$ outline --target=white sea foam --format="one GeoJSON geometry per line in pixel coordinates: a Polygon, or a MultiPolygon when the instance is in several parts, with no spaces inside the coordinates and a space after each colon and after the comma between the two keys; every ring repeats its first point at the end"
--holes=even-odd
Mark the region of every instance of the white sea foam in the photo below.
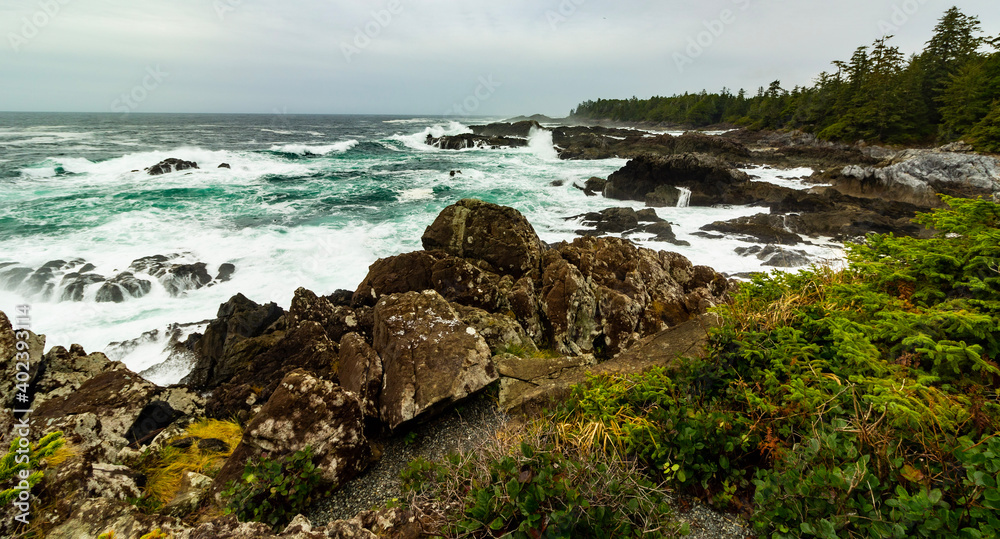
{"type": "Polygon", "coordinates": [[[761,166],[752,168],[740,169],[752,176],[751,181],[769,183],[797,190],[806,190],[818,186],[827,186],[830,184],[817,184],[803,181],[814,173],[813,168],[803,167],[791,169],[779,169],[768,166],[761,166]]]}
{"type": "Polygon", "coordinates": [[[404,135],[397,133],[388,137],[388,140],[394,140],[402,143],[408,148],[420,151],[433,151],[438,149],[426,144],[426,140],[428,135],[436,138],[447,135],[457,135],[473,132],[468,126],[456,121],[450,121],[447,125],[441,124],[436,124],[426,128],[414,134],[404,135]]]}
{"type": "Polygon", "coordinates": [[[528,147],[532,153],[543,160],[554,161],[558,160],[558,154],[554,147],[552,131],[544,129],[539,129],[533,126],[529,129],[528,140],[528,147]]]}
{"type": "Polygon", "coordinates": [[[399,194],[398,199],[401,202],[408,202],[433,198],[434,193],[432,188],[414,188],[403,191],[399,194]]]}
{"type": "Polygon", "coordinates": [[[271,147],[270,150],[279,152],[296,154],[305,156],[308,155],[315,155],[319,156],[334,153],[340,153],[348,151],[358,145],[360,141],[352,139],[329,145],[317,145],[295,144],[276,145],[271,147]]]}

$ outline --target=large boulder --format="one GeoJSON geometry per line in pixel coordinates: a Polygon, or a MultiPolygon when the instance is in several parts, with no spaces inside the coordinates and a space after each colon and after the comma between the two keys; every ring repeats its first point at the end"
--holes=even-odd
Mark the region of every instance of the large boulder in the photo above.
{"type": "Polygon", "coordinates": [[[941,205],[935,194],[940,193],[963,197],[985,196],[990,197],[1000,192],[1000,160],[994,157],[973,154],[920,150],[906,150],[879,167],[853,165],[845,167],[834,181],[835,187],[843,193],[857,197],[876,198],[905,202],[925,207],[935,207],[941,205]]]}
{"type": "Polygon", "coordinates": [[[248,460],[258,458],[265,453],[271,458],[281,458],[311,446],[315,465],[323,479],[334,488],[360,473],[368,464],[371,454],[369,445],[363,433],[363,411],[357,396],[330,381],[317,378],[302,370],[296,370],[285,375],[267,403],[246,427],[241,441],[215,479],[213,490],[219,492],[228,481],[240,477],[248,460]]]}
{"type": "Polygon", "coordinates": [[[515,209],[473,199],[465,199],[444,209],[433,223],[426,230],[422,237],[423,246],[427,250],[439,249],[459,258],[473,258],[487,262],[499,272],[516,278],[536,270],[543,250],[543,245],[529,222],[515,209]]]}
{"type": "Polygon", "coordinates": [[[380,417],[391,429],[420,416],[433,413],[482,389],[497,379],[489,347],[481,335],[473,328],[465,324],[447,301],[435,291],[411,292],[383,297],[375,307],[373,348],[382,360],[383,381],[380,399],[380,417]]]}
{"type": "Polygon", "coordinates": [[[643,201],[650,206],[663,205],[676,199],[678,186],[691,191],[690,206],[707,206],[727,202],[733,192],[743,188],[751,181],[747,174],[732,167],[721,159],[704,154],[692,153],[666,156],[641,156],[628,162],[624,167],[611,175],[604,189],[604,196],[608,198],[643,201]]]}
{"type": "Polygon", "coordinates": [[[379,405],[383,379],[383,371],[382,360],[366,340],[360,335],[356,333],[348,333],[340,340],[340,385],[357,396],[367,417],[379,418],[379,405]]]}

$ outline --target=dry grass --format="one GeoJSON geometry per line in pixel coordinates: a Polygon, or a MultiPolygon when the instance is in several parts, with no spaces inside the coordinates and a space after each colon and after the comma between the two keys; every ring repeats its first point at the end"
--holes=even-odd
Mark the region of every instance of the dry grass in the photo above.
{"type": "Polygon", "coordinates": [[[225,461],[232,453],[242,436],[242,428],[237,422],[204,419],[191,424],[180,438],[191,436],[199,438],[216,438],[225,441],[229,448],[226,452],[208,452],[199,450],[196,443],[185,450],[168,446],[164,447],[145,471],[148,478],[145,495],[163,504],[170,502],[177,493],[184,475],[190,471],[213,477],[221,468],[225,461]]]}

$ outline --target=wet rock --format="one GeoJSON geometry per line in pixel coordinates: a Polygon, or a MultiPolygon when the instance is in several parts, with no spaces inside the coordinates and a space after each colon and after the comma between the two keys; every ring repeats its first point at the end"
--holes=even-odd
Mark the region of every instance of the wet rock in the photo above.
{"type": "Polygon", "coordinates": [[[62,291],[59,301],[83,301],[86,288],[94,284],[102,283],[106,280],[103,276],[93,273],[82,273],[75,272],[64,275],[60,284],[62,291]]]}
{"type": "Polygon", "coordinates": [[[743,188],[749,181],[749,176],[717,158],[702,154],[681,154],[664,157],[652,156],[641,156],[628,162],[625,166],[610,176],[604,190],[605,197],[623,200],[637,200],[646,202],[650,206],[661,206],[676,205],[679,197],[678,187],[683,187],[691,191],[690,206],[708,206],[725,202],[727,197],[743,188]]]}
{"type": "Polygon", "coordinates": [[[641,222],[647,222],[654,223],[665,222],[665,220],[657,215],[655,210],[652,208],[646,208],[636,212],[637,219],[641,222]]]}
{"type": "Polygon", "coordinates": [[[765,247],[757,246],[736,248],[734,251],[741,256],[749,256],[754,255],[758,259],[762,261],[764,266],[786,268],[799,267],[809,265],[811,261],[806,252],[801,250],[793,250],[787,249],[774,245],[768,245],[765,247]]]}
{"type": "Polygon", "coordinates": [[[532,129],[542,129],[542,127],[537,121],[527,120],[510,123],[502,122],[485,125],[476,125],[469,127],[475,135],[487,137],[515,137],[524,139],[528,138],[532,129]]]}
{"type": "Polygon", "coordinates": [[[721,232],[727,234],[732,234],[751,239],[747,241],[766,243],[775,243],[785,245],[795,245],[802,242],[802,237],[786,229],[786,219],[784,215],[758,214],[747,217],[741,217],[726,221],[719,221],[703,226],[700,230],[721,232]]]}
{"type": "Polygon", "coordinates": [[[246,462],[265,453],[272,459],[293,454],[309,446],[313,451],[313,461],[322,477],[333,488],[354,477],[367,466],[371,451],[363,432],[363,417],[361,405],[356,396],[332,382],[317,378],[300,369],[285,375],[265,405],[247,426],[240,443],[215,479],[213,490],[218,493],[226,482],[241,475],[246,462]]]}
{"type": "Polygon", "coordinates": [[[220,265],[217,275],[215,280],[219,282],[226,282],[231,280],[232,276],[236,270],[235,265],[229,263],[225,263],[220,265]]]}
{"type": "Polygon", "coordinates": [[[447,135],[439,137],[434,137],[428,134],[424,143],[430,146],[446,150],[459,150],[476,148],[481,149],[494,149],[520,147],[527,146],[528,142],[527,139],[508,137],[490,137],[466,133],[457,135],[447,135]]]}
{"type": "Polygon", "coordinates": [[[596,234],[615,233],[620,233],[632,230],[638,227],[639,223],[638,217],[634,209],[626,207],[620,208],[608,208],[599,212],[591,212],[584,214],[571,217],[567,219],[578,219],[582,217],[584,219],[582,224],[586,226],[596,227],[596,234]]]}
{"type": "Polygon", "coordinates": [[[499,272],[517,278],[537,268],[544,247],[530,224],[517,210],[473,199],[465,199],[444,209],[423,234],[422,241],[425,250],[439,249],[459,258],[473,258],[487,262],[499,272]]]}
{"type": "Polygon", "coordinates": [[[220,168],[231,169],[231,168],[230,164],[226,163],[222,163],[216,168],[220,168]]]}
{"type": "Polygon", "coordinates": [[[173,172],[199,168],[197,163],[176,158],[168,158],[155,165],[148,168],[144,169],[149,175],[154,176],[173,172]]]}
{"type": "Polygon", "coordinates": [[[148,280],[136,278],[131,272],[124,272],[105,282],[98,290],[95,297],[96,302],[109,302],[120,303],[126,301],[126,298],[140,298],[149,293],[152,288],[152,283],[148,280]]]}
{"type": "Polygon", "coordinates": [[[205,263],[179,264],[172,262],[181,256],[176,254],[171,256],[158,255],[137,259],[130,264],[129,269],[135,273],[146,273],[157,279],[164,287],[171,296],[178,296],[187,291],[198,289],[209,284],[212,280],[205,263]]]}
{"type": "Polygon", "coordinates": [[[654,234],[652,241],[671,243],[675,245],[690,246],[689,242],[681,240],[677,240],[676,236],[670,223],[664,221],[662,222],[656,222],[643,225],[639,230],[646,233],[654,234]]]}
{"type": "Polygon", "coordinates": [[[34,270],[33,269],[21,266],[8,266],[0,270],[0,286],[7,290],[17,290],[20,285],[28,276],[32,274],[34,270]]]}
{"type": "Polygon", "coordinates": [[[392,429],[420,416],[431,414],[482,389],[497,378],[487,343],[474,329],[463,322],[449,303],[434,290],[420,293],[414,292],[383,297],[375,307],[375,326],[372,347],[383,362],[384,380],[380,398],[380,417],[392,429]]]}

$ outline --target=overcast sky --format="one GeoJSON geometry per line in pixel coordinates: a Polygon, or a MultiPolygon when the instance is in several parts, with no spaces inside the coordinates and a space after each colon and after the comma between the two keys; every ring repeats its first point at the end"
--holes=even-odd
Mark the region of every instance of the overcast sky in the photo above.
{"type": "MultiPolygon", "coordinates": [[[[126,107],[137,112],[193,112],[442,114],[456,108],[482,115],[548,114],[562,116],[582,100],[603,97],[644,97],[726,87],[752,90],[779,78],[786,88],[808,83],[834,59],[848,59],[854,49],[890,31],[906,54],[921,50],[942,12],[955,3],[932,0],[841,0],[837,1],[747,0],[506,0],[493,2],[429,0],[356,1],[336,0],[0,0],[0,110],[108,112],[126,107]]],[[[966,0],[957,4],[967,14],[979,16],[988,35],[1000,35],[1000,17],[995,0],[966,0]]]]}

